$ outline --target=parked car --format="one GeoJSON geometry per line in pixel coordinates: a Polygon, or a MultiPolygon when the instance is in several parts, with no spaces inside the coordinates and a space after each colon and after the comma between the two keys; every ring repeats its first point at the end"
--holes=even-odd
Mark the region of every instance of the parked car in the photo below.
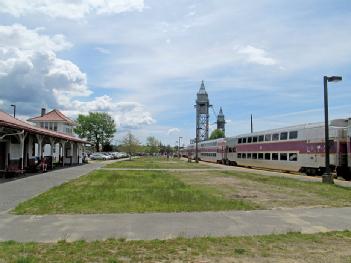
{"type": "Polygon", "coordinates": [[[93,153],[90,155],[90,159],[93,160],[108,160],[109,158],[109,157],[101,153],[93,153]]]}

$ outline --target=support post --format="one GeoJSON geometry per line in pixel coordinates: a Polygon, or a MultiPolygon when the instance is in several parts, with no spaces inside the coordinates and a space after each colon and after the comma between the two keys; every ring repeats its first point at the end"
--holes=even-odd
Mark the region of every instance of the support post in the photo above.
{"type": "Polygon", "coordinates": [[[24,143],[27,136],[27,132],[26,134],[23,130],[23,133],[18,135],[18,138],[20,142],[21,156],[21,171],[25,170],[24,169],[24,143]]]}

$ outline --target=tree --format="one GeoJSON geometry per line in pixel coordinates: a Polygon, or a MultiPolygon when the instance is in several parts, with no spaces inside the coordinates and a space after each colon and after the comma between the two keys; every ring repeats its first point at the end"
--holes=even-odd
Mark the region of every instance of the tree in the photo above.
{"type": "Polygon", "coordinates": [[[224,138],[225,136],[224,132],[222,130],[216,129],[214,130],[213,130],[211,134],[209,139],[211,140],[215,139],[224,138]]]}
{"type": "Polygon", "coordinates": [[[96,112],[89,112],[89,115],[85,115],[79,114],[77,120],[77,125],[75,129],[75,133],[77,133],[80,138],[86,138],[90,142],[95,144],[96,151],[100,151],[100,145],[102,148],[107,145],[110,145],[116,131],[116,125],[112,117],[108,113],[96,112]]]}
{"type": "Polygon", "coordinates": [[[131,156],[135,154],[139,150],[140,144],[139,140],[130,132],[129,131],[127,135],[123,137],[121,146],[122,150],[128,153],[131,161],[131,156]]]}
{"type": "Polygon", "coordinates": [[[147,149],[148,153],[152,154],[152,155],[159,152],[159,149],[160,141],[158,141],[155,137],[151,136],[150,136],[148,137],[147,137],[146,141],[147,149]]]}

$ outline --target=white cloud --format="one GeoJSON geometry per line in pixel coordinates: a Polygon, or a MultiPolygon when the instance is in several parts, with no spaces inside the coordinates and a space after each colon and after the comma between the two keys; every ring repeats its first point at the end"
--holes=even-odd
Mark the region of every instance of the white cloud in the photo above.
{"type": "Polygon", "coordinates": [[[71,48],[72,44],[66,40],[64,36],[60,34],[50,36],[39,34],[44,28],[37,28],[33,30],[29,30],[24,26],[19,24],[15,24],[11,26],[0,26],[0,46],[5,47],[15,47],[22,50],[51,51],[60,51],[71,48]]]}
{"type": "Polygon", "coordinates": [[[56,52],[63,49],[67,49],[70,45],[62,36],[58,38],[56,35],[52,37],[39,34],[37,30],[32,30],[20,25],[15,25],[7,27],[0,27],[0,96],[2,100],[2,104],[18,103],[22,112],[27,115],[34,114],[42,106],[53,108],[57,107],[75,115],[79,113],[86,113],[90,111],[106,111],[111,113],[119,126],[134,128],[151,124],[155,122],[151,115],[141,104],[134,102],[114,102],[110,96],[103,96],[97,97],[91,100],[81,101],[82,97],[89,97],[93,92],[88,88],[86,74],[81,71],[78,66],[71,61],[58,58],[56,52]]]}
{"type": "Polygon", "coordinates": [[[103,54],[109,55],[107,54],[111,54],[111,51],[105,48],[99,47],[97,47],[94,49],[103,54]]]}
{"type": "Polygon", "coordinates": [[[114,118],[118,126],[125,128],[139,128],[140,126],[153,124],[155,121],[152,117],[150,113],[139,103],[135,102],[114,102],[111,97],[104,95],[106,96],[96,97],[94,100],[85,102],[76,100],[71,101],[71,108],[75,111],[68,111],[71,115],[75,115],[79,113],[87,113],[91,111],[98,111],[109,112],[114,118]]]}
{"type": "Polygon", "coordinates": [[[99,15],[106,14],[115,14],[130,11],[142,11],[144,7],[144,0],[79,0],[75,1],[67,0],[58,0],[54,1],[46,0],[30,0],[32,1],[24,0],[2,0],[0,3],[0,12],[9,14],[18,17],[27,15],[42,14],[55,18],[80,19],[92,13],[99,15]]]}
{"type": "Polygon", "coordinates": [[[178,128],[172,128],[167,131],[167,135],[170,135],[176,133],[180,133],[180,129],[178,128]]]}
{"type": "Polygon", "coordinates": [[[237,49],[237,53],[240,54],[246,55],[246,58],[249,63],[264,65],[276,65],[277,63],[278,62],[274,59],[268,56],[265,50],[261,49],[248,45],[246,47],[242,47],[237,49]]]}

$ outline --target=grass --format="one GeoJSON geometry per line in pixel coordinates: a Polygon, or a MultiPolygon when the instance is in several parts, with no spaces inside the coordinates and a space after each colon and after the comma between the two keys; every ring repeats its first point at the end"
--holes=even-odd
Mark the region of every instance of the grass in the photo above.
{"type": "Polygon", "coordinates": [[[86,176],[84,176],[54,188],[34,198],[20,204],[13,210],[17,214],[48,214],[81,213],[101,213],[146,212],[166,212],[199,211],[242,210],[250,210],[258,207],[249,201],[225,199],[215,190],[205,186],[199,187],[187,185],[167,172],[161,171],[115,171],[97,170],[86,176]]]}
{"type": "Polygon", "coordinates": [[[196,163],[193,161],[189,163],[183,159],[171,158],[168,159],[163,157],[141,157],[143,158],[138,158],[130,160],[116,162],[105,166],[107,168],[133,168],[156,169],[199,169],[206,168],[211,169],[212,167],[208,165],[196,163]]]}
{"type": "Polygon", "coordinates": [[[350,244],[351,240],[351,232],[336,232],[313,234],[290,233],[288,234],[248,237],[196,238],[189,239],[179,238],[170,240],[136,241],[130,241],[110,239],[105,241],[86,242],[80,241],[69,243],[64,241],[49,244],[37,243],[19,243],[11,241],[0,243],[0,262],[351,262],[351,256],[350,244]]]}
{"type": "Polygon", "coordinates": [[[270,209],[280,207],[312,207],[316,206],[335,207],[351,206],[351,188],[346,188],[341,186],[325,184],[317,182],[309,182],[301,181],[296,179],[280,177],[266,176],[255,174],[232,171],[213,171],[209,170],[200,172],[194,171],[185,173],[181,172],[176,172],[172,173],[175,177],[189,185],[196,187],[206,187],[215,191],[225,199],[238,200],[246,200],[259,206],[264,209],[270,209]]]}

